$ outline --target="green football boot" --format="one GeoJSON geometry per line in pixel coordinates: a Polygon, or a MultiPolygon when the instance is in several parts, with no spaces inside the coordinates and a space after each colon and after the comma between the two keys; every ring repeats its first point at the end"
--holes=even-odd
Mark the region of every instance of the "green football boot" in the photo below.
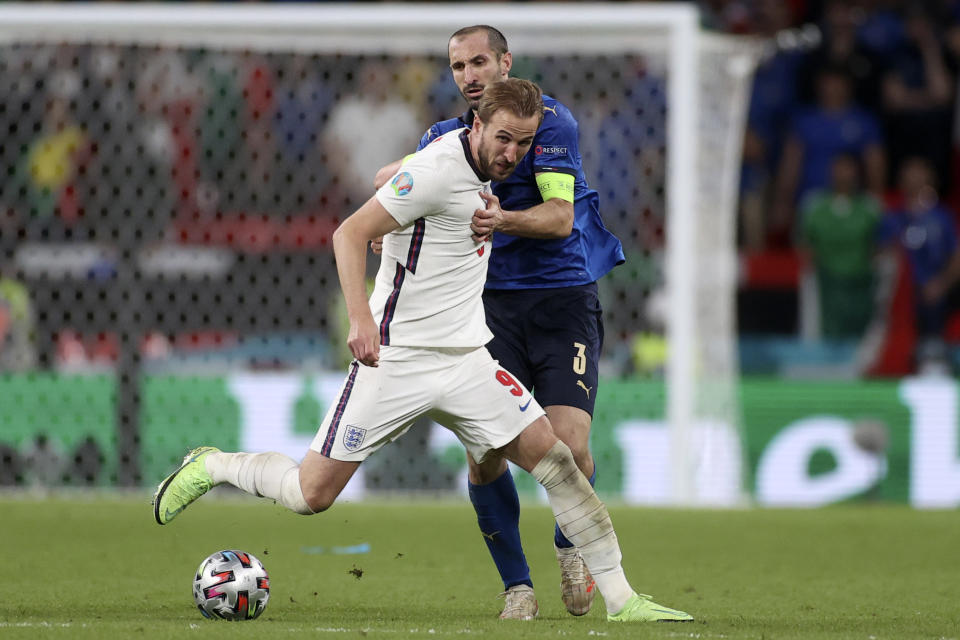
{"type": "Polygon", "coordinates": [[[158,524],[163,525],[169,522],[194,501],[210,490],[215,485],[205,466],[205,459],[208,454],[221,451],[214,447],[198,447],[189,452],[185,457],[181,466],[164,480],[158,487],[153,499],[154,515],[158,524]]]}
{"type": "Polygon", "coordinates": [[[685,622],[695,620],[692,616],[685,612],[673,609],[656,603],[651,600],[651,596],[635,593],[617,614],[607,614],[607,620],[613,622],[645,622],[668,621],[685,622]]]}

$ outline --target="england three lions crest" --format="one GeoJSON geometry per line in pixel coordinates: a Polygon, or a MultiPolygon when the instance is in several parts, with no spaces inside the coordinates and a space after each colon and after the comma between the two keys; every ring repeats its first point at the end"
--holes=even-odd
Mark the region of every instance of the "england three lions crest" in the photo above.
{"type": "Polygon", "coordinates": [[[343,447],[349,451],[356,451],[362,444],[365,438],[366,430],[362,428],[351,425],[348,425],[343,437],[343,447]]]}

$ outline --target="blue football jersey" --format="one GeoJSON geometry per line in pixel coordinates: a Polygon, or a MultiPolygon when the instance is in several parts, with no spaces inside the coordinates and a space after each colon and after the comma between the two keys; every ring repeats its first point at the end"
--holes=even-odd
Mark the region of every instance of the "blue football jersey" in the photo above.
{"type": "MultiPolygon", "coordinates": [[[[537,173],[560,172],[575,176],[573,229],[570,235],[561,239],[534,239],[495,233],[488,271],[486,287],[493,289],[520,289],[576,286],[594,282],[625,260],[620,240],[605,228],[600,215],[598,193],[587,186],[578,145],[578,123],[563,103],[545,95],[543,99],[545,112],[543,122],[537,131],[531,148],[510,177],[505,181],[492,183],[493,189],[505,210],[524,210],[543,203],[535,178],[537,173]]],[[[459,117],[439,122],[430,127],[421,139],[418,151],[447,131],[472,126],[474,113],[469,111],[459,117]]]]}

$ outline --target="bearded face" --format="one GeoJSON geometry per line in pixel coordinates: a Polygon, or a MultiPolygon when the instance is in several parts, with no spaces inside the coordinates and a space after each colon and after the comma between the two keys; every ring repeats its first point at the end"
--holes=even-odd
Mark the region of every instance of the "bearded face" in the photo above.
{"type": "Polygon", "coordinates": [[[534,136],[539,126],[540,120],[538,116],[522,118],[506,110],[501,110],[494,113],[488,122],[484,123],[477,119],[474,123],[474,132],[477,137],[476,148],[476,157],[478,166],[483,173],[494,181],[502,181],[511,175],[532,144],[534,136]]]}

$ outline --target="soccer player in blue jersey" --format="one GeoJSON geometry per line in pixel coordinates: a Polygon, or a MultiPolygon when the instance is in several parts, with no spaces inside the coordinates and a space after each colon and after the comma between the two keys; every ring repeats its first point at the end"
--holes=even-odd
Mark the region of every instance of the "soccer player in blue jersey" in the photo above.
{"type": "MultiPolygon", "coordinates": [[[[532,390],[546,412],[559,438],[569,446],[580,469],[593,485],[596,471],[588,443],[598,383],[598,364],[603,338],[602,314],[596,281],[625,259],[620,241],[605,228],[599,213],[598,194],[587,185],[578,148],[578,123],[566,106],[545,94],[543,122],[536,133],[532,148],[509,178],[493,184],[493,194],[486,208],[477,210],[471,226],[477,240],[493,237],[493,249],[483,298],[487,323],[495,337],[487,346],[494,358],[532,390]]],[[[477,465],[469,456],[469,494],[485,541],[504,583],[506,604],[500,618],[533,619],[539,610],[519,534],[519,503],[513,479],[505,461],[477,465]]],[[[485,85],[508,77],[513,61],[503,33],[488,25],[476,25],[457,30],[448,42],[449,65],[456,83],[470,108],[461,116],[432,125],[421,139],[418,151],[448,131],[472,125],[485,85]]],[[[561,570],[561,596],[568,611],[575,616],[589,612],[595,593],[594,583],[578,551],[556,527],[553,540],[561,570]]],[[[375,180],[378,187],[396,172],[399,162],[380,169],[375,180]]]]}

